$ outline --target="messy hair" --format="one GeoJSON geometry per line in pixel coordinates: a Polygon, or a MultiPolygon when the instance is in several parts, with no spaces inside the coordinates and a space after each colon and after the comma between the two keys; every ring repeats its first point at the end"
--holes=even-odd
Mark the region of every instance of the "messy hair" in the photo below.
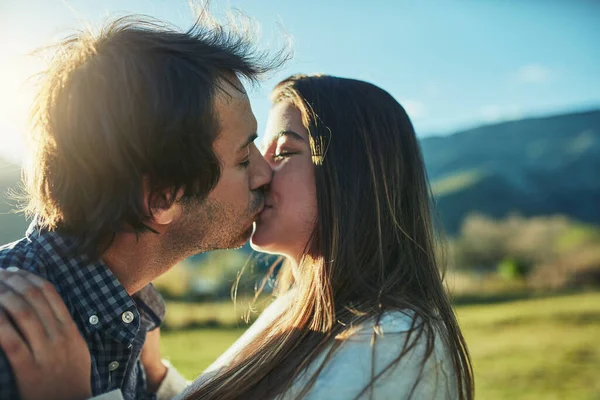
{"type": "Polygon", "coordinates": [[[107,245],[117,232],[127,229],[140,233],[151,230],[145,223],[152,199],[160,193],[183,193],[183,199],[205,198],[220,178],[220,163],[212,147],[219,131],[213,103],[223,83],[242,78],[254,83],[264,74],[282,65],[290,52],[285,49],[269,54],[255,48],[250,32],[219,25],[205,12],[188,30],[182,30],[146,16],[127,16],[110,21],[97,33],[82,31],[65,39],[56,47],[33,108],[33,128],[29,139],[28,159],[24,171],[27,200],[25,211],[37,218],[38,226],[51,230],[62,230],[81,239],[82,250],[98,256],[101,247],[107,245]],[[144,187],[151,193],[144,197],[144,187]]]}

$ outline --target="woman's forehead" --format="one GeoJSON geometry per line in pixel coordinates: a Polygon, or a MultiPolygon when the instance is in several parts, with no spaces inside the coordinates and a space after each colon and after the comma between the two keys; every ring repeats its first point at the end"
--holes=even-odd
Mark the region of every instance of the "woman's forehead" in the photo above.
{"type": "Polygon", "coordinates": [[[307,141],[308,139],[308,133],[302,122],[302,117],[300,112],[291,102],[282,102],[274,105],[270,111],[265,133],[262,140],[263,144],[267,145],[275,139],[281,137],[281,133],[287,131],[295,133],[307,141]]]}

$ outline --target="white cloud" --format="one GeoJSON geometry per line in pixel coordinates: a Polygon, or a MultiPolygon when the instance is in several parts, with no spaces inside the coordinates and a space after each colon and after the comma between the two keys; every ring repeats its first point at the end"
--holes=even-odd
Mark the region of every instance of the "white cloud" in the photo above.
{"type": "Polygon", "coordinates": [[[427,114],[425,105],[421,101],[415,100],[406,99],[399,102],[404,108],[411,119],[418,119],[422,118],[427,114]]]}
{"type": "Polygon", "coordinates": [[[552,79],[553,73],[549,68],[542,65],[536,64],[529,64],[521,67],[516,73],[516,78],[517,82],[521,83],[530,84],[543,84],[548,82],[552,79]]]}
{"type": "Polygon", "coordinates": [[[502,111],[500,106],[493,104],[491,105],[486,105],[480,108],[479,113],[482,119],[487,122],[491,122],[498,121],[501,117],[502,111]]]}
{"type": "Polygon", "coordinates": [[[490,123],[511,120],[520,119],[523,115],[522,111],[519,106],[513,105],[502,106],[495,104],[490,104],[481,107],[478,111],[478,116],[483,122],[490,123]]]}
{"type": "Polygon", "coordinates": [[[525,115],[524,111],[520,106],[514,105],[510,105],[506,107],[505,106],[503,113],[503,119],[510,120],[517,120],[523,118],[525,115]]]}

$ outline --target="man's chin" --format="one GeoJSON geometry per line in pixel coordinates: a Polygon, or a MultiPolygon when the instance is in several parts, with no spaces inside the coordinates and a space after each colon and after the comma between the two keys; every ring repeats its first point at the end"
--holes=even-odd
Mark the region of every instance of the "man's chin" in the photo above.
{"type": "Polygon", "coordinates": [[[243,246],[249,241],[252,235],[253,231],[253,227],[251,226],[239,236],[237,240],[229,246],[228,247],[228,248],[233,249],[241,248],[243,246]]]}
{"type": "Polygon", "coordinates": [[[252,236],[253,232],[253,226],[251,226],[244,232],[243,237],[243,241],[242,245],[248,242],[252,236]]]}

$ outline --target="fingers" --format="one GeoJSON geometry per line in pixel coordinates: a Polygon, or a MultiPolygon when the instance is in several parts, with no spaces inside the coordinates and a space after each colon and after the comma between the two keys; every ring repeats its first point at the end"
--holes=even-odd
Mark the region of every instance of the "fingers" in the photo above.
{"type": "Polygon", "coordinates": [[[62,298],[57,291],[53,284],[31,273],[26,273],[25,278],[42,291],[49,305],[58,321],[67,326],[74,326],[75,324],[69,311],[62,298]]]}
{"type": "MultiPolygon", "coordinates": [[[[27,343],[34,353],[41,348],[47,345],[49,334],[37,311],[21,295],[16,292],[8,285],[5,280],[0,283],[0,306],[7,315],[11,317],[13,322],[22,334],[27,343]]],[[[16,286],[18,287],[23,284],[19,280],[12,276],[12,281],[17,280],[16,286]]],[[[45,302],[45,299],[40,300],[37,296],[35,302],[45,302]]]]}
{"type": "Polygon", "coordinates": [[[12,367],[21,398],[35,399],[66,398],[89,398],[91,394],[90,382],[91,360],[87,344],[74,323],[64,302],[52,284],[39,277],[25,271],[0,271],[0,346],[12,367]]]}
{"type": "MultiPolygon", "coordinates": [[[[34,274],[24,270],[14,270],[9,272],[0,270],[0,281],[9,279],[13,276],[18,275],[28,280],[34,287],[39,288],[45,297],[49,306],[52,310],[57,320],[66,326],[75,325],[70,313],[62,298],[57,291],[53,284],[42,278],[34,274]]],[[[24,291],[19,293],[24,294],[24,291]]]]}
{"type": "Polygon", "coordinates": [[[32,363],[32,354],[28,346],[8,317],[6,313],[0,308],[0,347],[3,351],[11,365],[14,371],[22,367],[32,363]]]}
{"type": "Polygon", "coordinates": [[[53,284],[27,271],[17,269],[9,271],[0,269],[0,306],[13,320],[16,326],[20,330],[36,359],[43,354],[43,349],[49,345],[48,340],[59,339],[72,330],[78,330],[63,300],[56,290],[53,284]]]}
{"type": "Polygon", "coordinates": [[[46,291],[43,287],[45,281],[30,273],[25,272],[17,274],[15,274],[2,281],[8,286],[34,309],[46,328],[48,334],[51,336],[56,332],[57,326],[61,322],[58,321],[49,301],[46,291]]]}

